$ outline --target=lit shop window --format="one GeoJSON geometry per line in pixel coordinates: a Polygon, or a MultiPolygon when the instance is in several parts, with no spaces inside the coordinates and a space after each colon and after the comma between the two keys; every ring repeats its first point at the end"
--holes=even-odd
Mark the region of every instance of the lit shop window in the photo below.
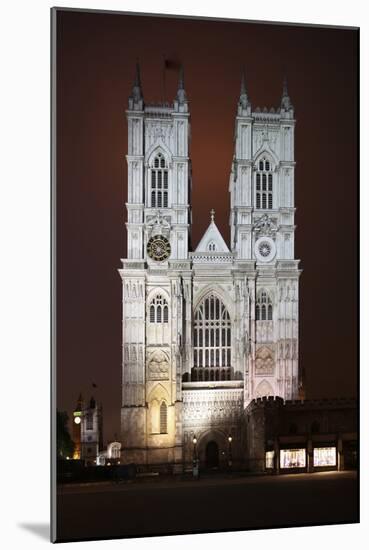
{"type": "Polygon", "coordinates": [[[306,465],[306,454],[305,449],[286,449],[280,451],[280,468],[304,468],[306,465]]]}
{"type": "Polygon", "coordinates": [[[327,466],[336,466],[336,447],[326,447],[322,448],[314,448],[313,455],[313,461],[314,467],[327,466]]]}
{"type": "Polygon", "coordinates": [[[265,465],[266,469],[273,469],[274,465],[274,450],[272,451],[267,451],[265,454],[265,465]]]}

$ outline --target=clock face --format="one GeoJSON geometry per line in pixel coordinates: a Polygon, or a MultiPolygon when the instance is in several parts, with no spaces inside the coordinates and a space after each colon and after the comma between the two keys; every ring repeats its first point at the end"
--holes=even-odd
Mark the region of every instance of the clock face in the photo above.
{"type": "Polygon", "coordinates": [[[77,415],[74,419],[75,424],[77,424],[77,425],[81,423],[81,418],[78,416],[77,415]]]}
{"type": "Polygon", "coordinates": [[[170,243],[167,238],[161,235],[157,235],[150,238],[147,244],[147,252],[150,258],[156,261],[164,261],[168,259],[170,255],[171,251],[170,243]]]}

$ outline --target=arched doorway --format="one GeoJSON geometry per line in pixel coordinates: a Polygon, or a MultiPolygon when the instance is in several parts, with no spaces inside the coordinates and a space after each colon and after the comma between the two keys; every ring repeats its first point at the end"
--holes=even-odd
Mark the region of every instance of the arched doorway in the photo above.
{"type": "Polygon", "coordinates": [[[219,451],[218,444],[214,441],[212,440],[207,443],[206,448],[205,459],[206,457],[206,467],[209,468],[217,468],[219,465],[219,451]]]}

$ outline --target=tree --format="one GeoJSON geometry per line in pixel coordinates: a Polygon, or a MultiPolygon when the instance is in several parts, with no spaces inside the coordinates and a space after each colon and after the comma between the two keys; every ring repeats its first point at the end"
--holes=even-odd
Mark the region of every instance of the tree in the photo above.
{"type": "Polygon", "coordinates": [[[68,414],[64,411],[57,411],[57,457],[60,458],[72,457],[74,450],[74,444],[70,435],[68,427],[68,414]]]}

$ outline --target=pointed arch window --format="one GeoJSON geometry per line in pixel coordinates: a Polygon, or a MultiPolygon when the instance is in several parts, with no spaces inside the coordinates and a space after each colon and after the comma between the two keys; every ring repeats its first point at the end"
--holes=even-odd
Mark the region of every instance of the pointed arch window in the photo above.
{"type": "Polygon", "coordinates": [[[163,154],[159,152],[155,157],[151,165],[150,174],[150,195],[151,207],[160,208],[168,208],[168,166],[165,158],[163,154]]]}
{"type": "Polygon", "coordinates": [[[162,295],[158,294],[153,299],[150,304],[149,309],[149,317],[150,323],[168,323],[169,319],[168,303],[166,299],[162,295]]]}
{"type": "Polygon", "coordinates": [[[214,251],[216,250],[216,246],[214,242],[212,241],[211,241],[208,246],[208,250],[210,251],[214,251]]]}
{"type": "Polygon", "coordinates": [[[191,381],[205,381],[230,380],[232,376],[231,357],[231,320],[227,309],[223,302],[215,294],[209,294],[200,304],[195,312],[194,327],[194,364],[191,375],[191,381]]]}
{"type": "Polygon", "coordinates": [[[273,320],[273,305],[272,300],[268,292],[264,290],[260,290],[257,297],[256,308],[256,320],[259,321],[269,320],[273,320]]]}
{"type": "Polygon", "coordinates": [[[256,209],[273,209],[273,178],[272,167],[270,161],[264,157],[258,162],[256,167],[255,182],[255,195],[256,199],[255,204],[256,209]]]}
{"type": "Polygon", "coordinates": [[[160,433],[163,434],[167,433],[167,406],[165,402],[163,401],[160,406],[160,433]]]}

